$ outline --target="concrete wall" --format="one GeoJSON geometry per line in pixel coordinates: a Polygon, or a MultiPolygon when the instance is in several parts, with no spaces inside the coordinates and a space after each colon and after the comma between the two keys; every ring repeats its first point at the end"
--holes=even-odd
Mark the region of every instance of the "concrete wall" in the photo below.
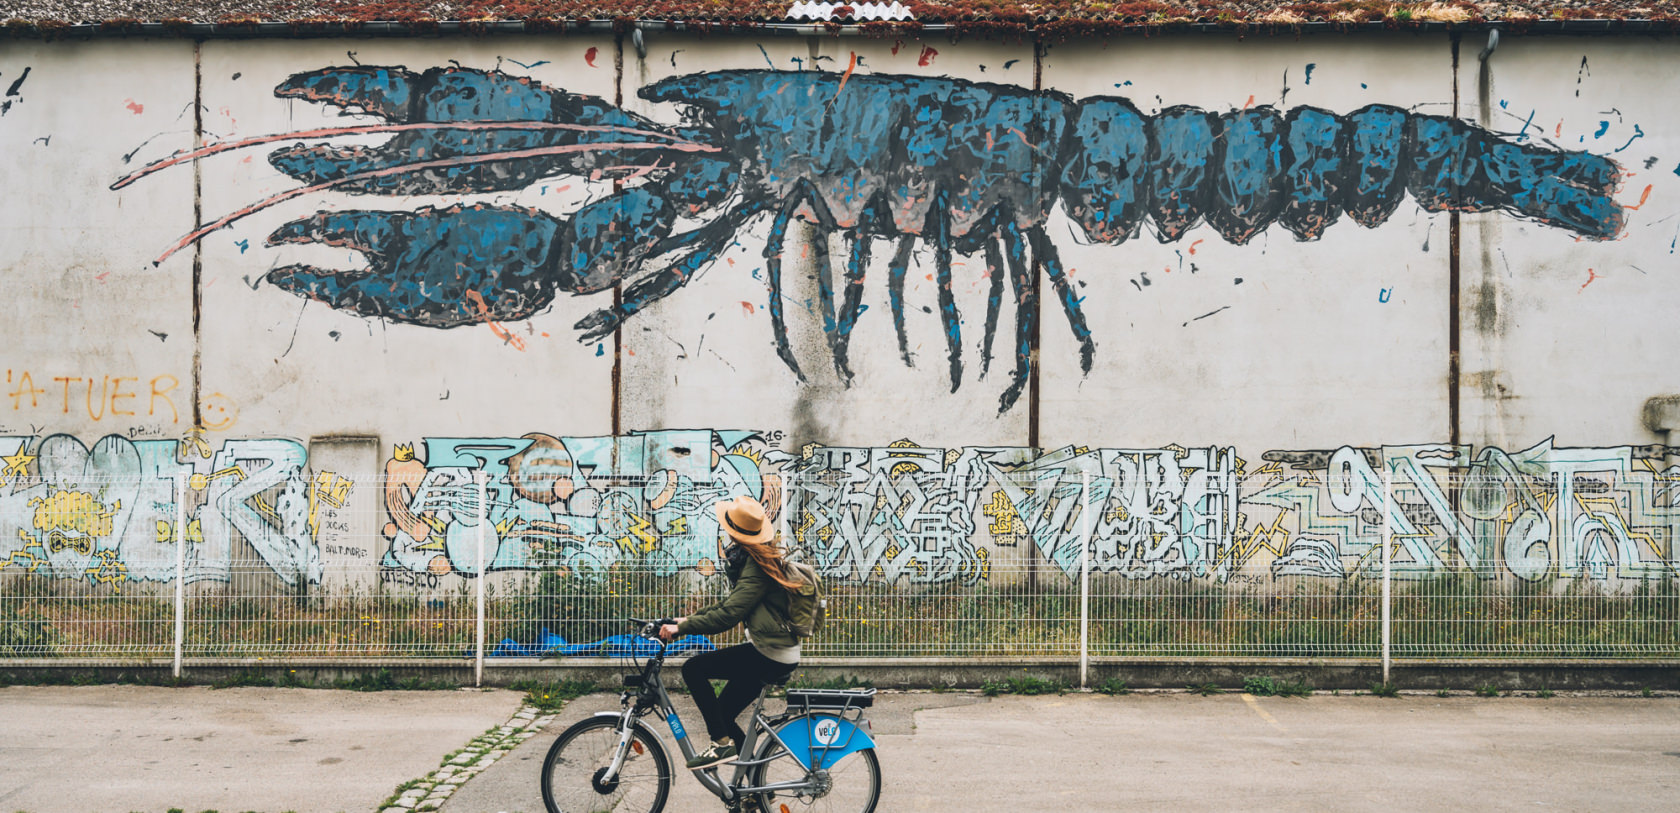
{"type": "Polygon", "coordinates": [[[227,580],[231,561],[254,555],[283,582],[399,582],[437,590],[478,573],[475,469],[491,475],[491,570],[597,566],[644,557],[666,571],[710,568],[719,498],[796,496],[786,521],[838,579],[982,583],[1022,565],[1072,567],[1087,506],[1099,569],[1136,578],[1350,579],[1371,568],[1382,525],[1382,470],[1396,479],[1400,569],[1419,576],[1473,564],[1522,578],[1649,578],[1673,572],[1674,468],[1639,412],[1648,398],[1680,391],[1673,354],[1680,167],[1674,39],[1509,37],[1483,62],[1479,35],[1327,35],[1291,38],[1209,35],[1041,45],[972,41],[648,36],[645,57],[609,37],[0,44],[0,143],[10,194],[0,204],[0,258],[16,304],[0,410],[0,565],[98,583],[171,579],[177,507],[192,525],[194,580],[227,580]],[[572,130],[320,132],[380,124],[529,118],[532,103],[572,130]],[[1405,184],[1385,186],[1383,142],[1356,150],[1329,139],[1388,115],[1405,184]],[[613,332],[579,343],[589,320],[619,304],[641,308],[613,332]],[[119,184],[118,180],[202,143],[232,146],[119,184]],[[1199,146],[1168,122],[1220,122],[1230,134],[1199,146]],[[1302,160],[1314,133],[1331,146],[1302,160]],[[859,241],[869,262],[847,272],[859,241]]]}

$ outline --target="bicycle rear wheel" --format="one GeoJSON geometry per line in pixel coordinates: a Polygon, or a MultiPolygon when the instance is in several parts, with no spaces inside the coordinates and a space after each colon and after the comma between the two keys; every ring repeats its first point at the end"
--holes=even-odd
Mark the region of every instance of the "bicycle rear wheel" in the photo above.
{"type": "Polygon", "coordinates": [[[549,749],[542,768],[541,789],[548,813],[594,813],[601,811],[658,813],[663,810],[671,785],[671,773],[666,753],[653,734],[638,722],[633,730],[631,742],[617,777],[611,782],[604,781],[603,776],[613,759],[619,743],[618,716],[586,719],[568,728],[549,749]]]}
{"type": "MultiPolygon", "coordinates": [[[[845,756],[827,771],[829,787],[827,792],[815,798],[790,792],[759,794],[760,809],[765,813],[783,813],[784,807],[790,813],[873,813],[878,802],[881,788],[880,766],[874,748],[867,748],[845,756]]],[[[761,758],[775,752],[780,752],[778,757],[757,767],[751,783],[756,786],[807,780],[807,771],[778,744],[771,740],[760,750],[761,758]]]]}

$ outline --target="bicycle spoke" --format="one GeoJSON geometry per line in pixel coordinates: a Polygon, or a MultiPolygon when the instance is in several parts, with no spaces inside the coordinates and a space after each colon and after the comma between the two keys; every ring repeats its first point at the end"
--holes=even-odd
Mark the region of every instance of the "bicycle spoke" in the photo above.
{"type": "Polygon", "coordinates": [[[568,729],[552,747],[543,767],[543,787],[545,803],[551,813],[583,813],[639,811],[653,813],[662,809],[669,789],[670,775],[663,750],[642,731],[637,730],[615,782],[601,782],[601,776],[614,758],[620,738],[615,719],[586,720],[568,729]]]}
{"type": "MultiPolygon", "coordinates": [[[[784,805],[790,813],[870,813],[874,810],[880,791],[879,765],[873,749],[867,749],[846,756],[829,769],[830,791],[818,798],[788,792],[761,795],[761,803],[766,813],[780,813],[784,805]]],[[[778,758],[764,765],[757,771],[754,784],[759,785],[805,781],[808,773],[792,758],[778,758]]]]}

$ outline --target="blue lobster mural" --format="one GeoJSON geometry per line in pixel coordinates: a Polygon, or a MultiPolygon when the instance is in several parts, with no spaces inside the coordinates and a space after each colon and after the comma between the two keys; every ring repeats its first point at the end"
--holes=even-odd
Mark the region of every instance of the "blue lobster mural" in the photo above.
{"type": "MultiPolygon", "coordinates": [[[[301,73],[280,84],[275,95],[364,110],[392,124],[265,137],[262,141],[383,131],[394,135],[381,146],[340,148],[299,144],[272,153],[274,167],[310,185],[228,216],[183,239],[177,248],[272,202],[319,188],[371,195],[463,194],[516,190],[549,176],[639,177],[640,184],[582,207],[563,220],[521,206],[465,205],[409,211],[328,211],[288,223],[269,235],[268,244],[320,243],[354,249],[368,257],[369,268],[345,271],[295,265],[272,269],[266,280],[280,288],[358,315],[439,328],[534,316],[560,292],[586,296],[625,283],[620,302],[576,323],[582,342],[596,341],[715,262],[749,221],[765,214],[772,220],[764,250],[771,320],[779,356],[803,380],[788,341],[781,277],[785,233],[796,218],[849,237],[850,253],[837,283],[824,239],[815,240],[821,316],[837,374],[850,383],[849,340],[862,310],[863,283],[875,240],[895,241],[886,277],[900,354],[911,364],[903,314],[906,271],[917,243],[931,245],[952,390],[963,380],[960,320],[952,287],[952,254],[984,254],[989,284],[980,374],[988,371],[1006,277],[1015,301],[1014,366],[999,412],[1010,410],[1027,382],[1037,302],[1030,266],[1042,266],[1090,371],[1096,343],[1045,225],[1058,200],[1090,240],[1114,245],[1138,235],[1147,219],[1165,243],[1204,220],[1230,243],[1243,244],[1277,221],[1301,240],[1313,240],[1344,214],[1366,228],[1386,221],[1407,193],[1426,211],[1502,211],[1602,241],[1622,232],[1624,212],[1613,199],[1620,168],[1607,157],[1513,141],[1461,120],[1376,104],[1342,115],[1312,107],[1256,107],[1219,113],[1181,105],[1146,115],[1124,97],[1088,97],[947,78],[764,70],[704,72],[659,81],[638,90],[643,99],[688,106],[682,126],[664,126],[595,99],[496,71],[355,66],[301,73]],[[702,221],[678,233],[678,218],[702,221]]],[[[186,157],[176,155],[114,185],[186,157]]]]}

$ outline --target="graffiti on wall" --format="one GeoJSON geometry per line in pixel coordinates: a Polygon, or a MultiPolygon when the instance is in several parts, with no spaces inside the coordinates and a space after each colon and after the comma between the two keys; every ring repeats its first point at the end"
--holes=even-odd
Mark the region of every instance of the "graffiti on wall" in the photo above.
{"type": "Polygon", "coordinates": [[[320,583],[324,571],[315,534],[323,507],[343,504],[352,482],[334,472],[306,473],[306,449],[296,441],[273,439],[234,439],[214,450],[197,435],[187,440],[131,440],[114,434],[97,441],[91,449],[70,435],[0,438],[0,573],[11,569],[98,584],[121,585],[126,582],[172,582],[176,579],[178,535],[184,540],[183,574],[187,582],[228,582],[236,570],[264,571],[288,586],[320,583]]]}
{"type": "Polygon", "coordinates": [[[991,549],[1030,545],[1037,557],[1071,576],[1086,570],[1145,578],[1156,575],[1214,577],[1229,570],[1236,509],[1235,456],[1230,449],[1148,450],[1065,448],[1037,456],[1022,448],[923,449],[907,441],[881,448],[822,448],[795,464],[789,502],[798,540],[814,552],[826,573],[839,580],[971,584],[990,578],[991,549]],[[1092,541],[1088,561],[1081,562],[1082,540],[1092,541]]]}
{"type": "Polygon", "coordinates": [[[1368,451],[1346,447],[1330,452],[1268,452],[1266,465],[1245,482],[1241,505],[1251,519],[1250,534],[1269,555],[1272,576],[1368,577],[1381,575],[1384,522],[1391,534],[1389,565],[1398,578],[1425,578],[1466,569],[1488,578],[1508,576],[1531,582],[1550,577],[1593,580],[1654,578],[1673,574],[1679,561],[1672,545],[1680,521],[1680,467],[1663,467],[1663,448],[1557,448],[1549,440],[1518,452],[1437,445],[1400,446],[1368,451]]]}
{"type": "Polygon", "coordinates": [[[863,313],[863,284],[877,240],[894,244],[885,279],[900,355],[911,364],[904,305],[907,269],[918,246],[931,251],[952,390],[964,379],[960,322],[953,286],[953,255],[984,255],[988,290],[981,364],[989,368],[1007,279],[1015,311],[1012,379],[1000,397],[1000,413],[1014,406],[1029,376],[1038,293],[1029,268],[1043,267],[1088,373],[1097,344],[1046,225],[1058,202],[1089,241],[1115,245],[1138,235],[1147,221],[1162,242],[1174,242],[1202,221],[1232,244],[1244,244],[1276,222],[1302,240],[1314,240],[1343,215],[1366,228],[1387,221],[1408,193],[1423,211],[1499,211],[1600,241],[1622,233],[1625,213],[1612,198],[1622,173],[1614,161],[1591,153],[1546,147],[1458,120],[1376,103],[1343,115],[1314,107],[1255,107],[1219,112],[1178,105],[1148,115],[1123,96],[1072,97],[1057,91],[945,78],[858,72],[856,55],[846,71],[729,70],[665,78],[637,91],[643,100],[684,105],[684,124],[668,127],[591,97],[497,71],[461,68],[335,67],[297,74],[280,83],[274,94],[365,113],[384,122],[273,135],[216,144],[154,162],[112,185],[117,190],[156,170],[240,147],[297,141],[269,155],[270,164],[305,185],[248,206],[187,235],[161,258],[269,205],[317,191],[400,197],[508,192],[561,175],[623,181],[624,189],[559,218],[522,206],[463,204],[398,211],[330,210],[289,222],[268,235],[268,244],[324,244],[360,252],[369,266],[349,271],[291,264],[266,272],[269,284],[350,314],[439,328],[524,319],[548,309],[557,294],[589,295],[623,285],[619,304],[595,311],[574,326],[591,343],[714,265],[752,220],[770,219],[763,252],[774,345],[788,368],[805,378],[788,342],[781,264],[790,223],[814,223],[820,318],[837,374],[850,383],[849,337],[863,313]],[[826,235],[849,237],[850,254],[836,275],[826,235]],[[301,141],[387,134],[382,144],[346,146],[301,141]]]}
{"type": "Polygon", "coordinates": [[[173,581],[178,538],[188,582],[225,582],[248,570],[297,588],[322,584],[325,555],[341,554],[340,543],[374,549],[358,566],[385,584],[434,590],[494,572],[605,573],[619,566],[662,575],[716,572],[719,556],[718,502],[744,496],[760,499],[793,547],[835,582],[901,587],[1002,583],[1027,571],[1077,580],[1081,574],[1283,589],[1303,578],[1347,582],[1381,578],[1385,535],[1390,572],[1413,581],[1453,573],[1522,581],[1637,582],[1676,575],[1675,536],[1680,526],[1680,466],[1664,466],[1664,447],[1562,448],[1547,441],[1517,452],[1435,444],[1265,452],[1257,467],[1228,447],[1125,449],[1070,447],[1040,452],[1018,447],[930,448],[905,439],[880,447],[808,447],[792,455],[754,431],[666,430],[611,436],[436,437],[394,447],[380,477],[310,470],[304,445],[284,439],[229,439],[216,450],[201,440],[132,440],[110,435],[88,448],[72,436],[0,437],[0,575],[25,572],[100,585],[173,581]],[[347,538],[340,521],[358,511],[380,517],[372,539],[347,538]]]}
{"type": "Polygon", "coordinates": [[[387,519],[382,532],[390,545],[382,562],[390,580],[401,580],[401,573],[473,575],[506,570],[604,571],[622,560],[664,576],[687,568],[712,573],[718,560],[718,526],[714,507],[721,501],[747,495],[763,501],[774,513],[782,505],[780,466],[787,456],[750,431],[669,430],[610,437],[558,437],[536,433],[517,438],[429,438],[420,446],[399,445],[385,467],[384,501],[387,519]]]}

